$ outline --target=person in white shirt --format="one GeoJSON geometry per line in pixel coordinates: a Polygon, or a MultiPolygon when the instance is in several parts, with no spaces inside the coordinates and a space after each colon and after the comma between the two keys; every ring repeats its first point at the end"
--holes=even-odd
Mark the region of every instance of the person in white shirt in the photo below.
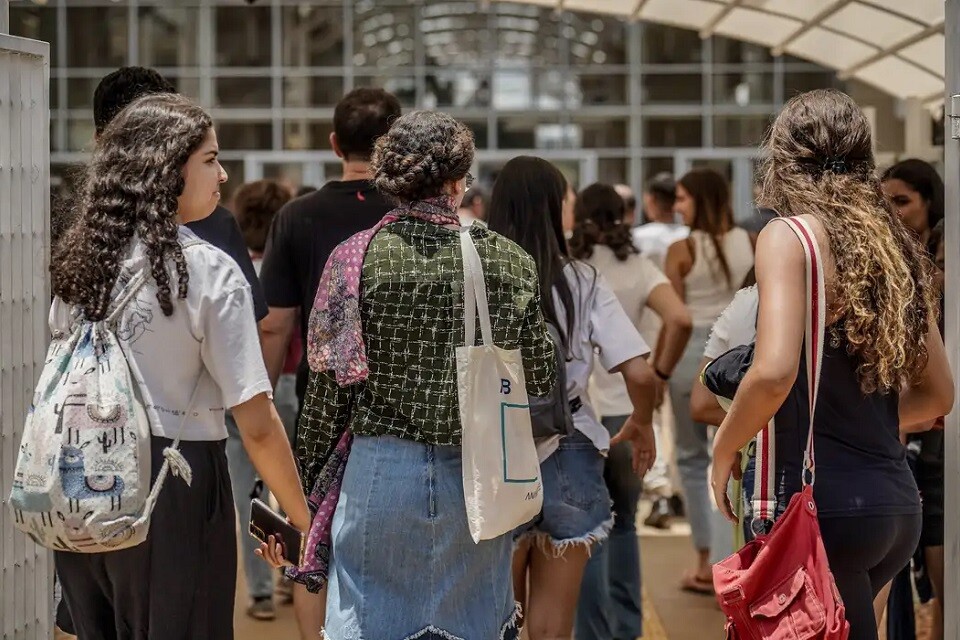
{"type": "Polygon", "coordinates": [[[499,175],[491,197],[489,227],[515,241],[534,258],[538,268],[545,320],[558,327],[566,357],[567,394],[572,406],[575,434],[561,440],[557,449],[541,463],[544,498],[542,515],[518,536],[514,560],[514,590],[526,616],[524,626],[531,640],[571,637],[583,572],[592,546],[608,537],[613,522],[609,494],[604,481],[604,458],[610,447],[622,442],[632,445],[633,469],[641,478],[656,457],[652,418],[656,389],[655,375],[644,357],[650,352],[603,276],[588,264],[570,259],[564,239],[564,209],[572,207],[566,180],[558,169],[541,158],[522,156],[508,162],[499,175]],[[621,429],[613,436],[599,420],[586,394],[595,352],[603,369],[622,374],[633,406],[621,429]]]}
{"type": "Polygon", "coordinates": [[[671,401],[676,420],[675,427],[676,457],[696,554],[696,568],[683,576],[681,586],[685,590],[709,595],[714,592],[710,563],[712,501],[707,479],[711,458],[706,425],[694,421],[690,414],[690,397],[693,386],[700,373],[698,367],[703,356],[703,348],[713,324],[730,302],[753,266],[753,241],[748,232],[735,226],[729,188],[725,179],[715,171],[708,169],[695,169],[682,177],[677,184],[675,207],[690,228],[690,236],[671,245],[667,253],[665,272],[686,303],[693,319],[694,331],[691,340],[670,384],[671,401]]]}
{"type": "Polygon", "coordinates": [[[152,428],[151,448],[153,473],[160,471],[164,448],[181,434],[179,450],[192,469],[192,483],[169,479],[159,493],[146,542],[119,552],[83,554],[56,552],[57,571],[79,638],[142,637],[232,639],[236,573],[236,523],[225,450],[224,410],[231,409],[252,462],[292,522],[300,531],[308,531],[310,518],[285,430],[271,400],[271,386],[262,358],[254,316],[251,289],[235,261],[182,226],[211,214],[220,200],[220,185],[228,178],[219,163],[217,138],[209,115],[184,97],[158,93],[137,100],[120,113],[100,135],[84,180],[77,217],[57,247],[50,263],[54,298],[50,316],[51,331],[64,331],[78,315],[90,320],[102,320],[138,273],[148,278],[121,312],[116,329],[152,428]]]}
{"type": "MultiPolygon", "coordinates": [[[[699,367],[702,372],[709,363],[733,348],[754,343],[756,339],[756,324],[759,307],[759,298],[757,287],[752,285],[741,289],[714,324],[699,367]]],[[[694,383],[691,395],[690,410],[693,420],[710,426],[711,439],[726,415],[716,398],[698,378],[694,383]]],[[[714,564],[721,561],[735,551],[735,536],[732,528],[718,509],[711,511],[711,549],[710,563],[714,564]]],[[[748,501],[743,500],[744,508],[749,508],[748,501]]],[[[746,280],[753,281],[752,272],[746,280]]],[[[748,492],[751,487],[744,487],[748,492]]]]}
{"type": "Polygon", "coordinates": [[[689,227],[678,220],[674,209],[676,185],[672,175],[668,173],[659,173],[647,183],[643,195],[643,208],[644,222],[632,230],[634,243],[643,255],[652,260],[659,269],[664,269],[667,250],[674,242],[686,238],[689,233],[689,227]]]}
{"type": "MultiPolygon", "coordinates": [[[[692,328],[689,313],[663,273],[634,247],[624,216],[626,204],[614,187],[600,183],[587,186],[578,196],[575,208],[576,224],[570,246],[572,256],[594,267],[610,286],[633,325],[638,331],[645,309],[652,309],[662,322],[662,338],[653,363],[654,372],[663,380],[667,380],[683,353],[692,328]]],[[[640,562],[636,524],[637,506],[643,484],[632,471],[629,451],[619,446],[611,448],[606,464],[605,478],[612,501],[615,518],[609,540],[600,544],[591,557],[584,577],[577,614],[576,637],[580,640],[605,640],[609,638],[635,638],[642,635],[641,584],[640,562]]],[[[591,378],[590,399],[604,426],[613,434],[617,433],[634,409],[622,377],[596,367],[591,378]]]]}

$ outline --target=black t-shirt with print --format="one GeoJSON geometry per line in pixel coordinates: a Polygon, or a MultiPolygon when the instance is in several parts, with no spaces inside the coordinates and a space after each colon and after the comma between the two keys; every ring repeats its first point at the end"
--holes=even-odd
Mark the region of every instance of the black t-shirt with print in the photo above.
{"type": "MultiPolygon", "coordinates": [[[[268,237],[260,274],[268,306],[279,308],[300,307],[300,329],[305,354],[307,325],[320,279],[328,257],[336,246],[353,235],[373,226],[394,207],[380,195],[370,180],[332,181],[320,189],[287,203],[274,218],[268,237]]],[[[308,363],[303,358],[298,373],[298,389],[304,386],[308,363]]]]}
{"type": "Polygon", "coordinates": [[[218,206],[210,216],[185,225],[202,239],[226,253],[238,264],[251,287],[256,319],[259,323],[268,313],[267,302],[264,293],[237,222],[232,213],[222,206],[218,206]]]}

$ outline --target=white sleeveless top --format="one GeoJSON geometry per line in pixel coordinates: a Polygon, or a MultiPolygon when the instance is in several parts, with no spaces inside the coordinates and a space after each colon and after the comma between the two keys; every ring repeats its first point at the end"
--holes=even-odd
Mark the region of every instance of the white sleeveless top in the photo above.
{"type": "Polygon", "coordinates": [[[713,242],[706,232],[698,230],[691,231],[690,238],[694,252],[694,263],[692,269],[684,278],[685,290],[685,301],[690,313],[695,327],[711,327],[726,307],[730,304],[745,278],[754,264],[754,253],[749,234],[746,230],[736,227],[722,237],[721,244],[731,275],[729,283],[726,279],[713,242]]]}

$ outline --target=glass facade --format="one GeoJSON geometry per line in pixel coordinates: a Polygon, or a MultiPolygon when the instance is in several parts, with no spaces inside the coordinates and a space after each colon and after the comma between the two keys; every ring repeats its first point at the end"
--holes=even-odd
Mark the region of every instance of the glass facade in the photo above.
{"type": "Polygon", "coordinates": [[[728,148],[744,154],[759,141],[770,118],[790,95],[810,88],[840,85],[834,73],[802,60],[771,56],[767,48],[720,37],[701,40],[695,32],[654,24],[631,23],[617,18],[506,2],[414,0],[240,0],[48,0],[43,3],[11,1],[11,32],[51,42],[52,145],[54,168],[80,160],[92,142],[92,92],[99,78],[121,65],[134,64],[157,67],[181,91],[212,110],[234,187],[246,179],[286,172],[293,181],[335,178],[337,164],[328,147],[333,107],[346,90],[361,85],[380,85],[395,93],[406,108],[441,108],[466,122],[477,136],[479,178],[488,181],[506,159],[518,151],[537,152],[562,164],[576,183],[596,179],[640,185],[654,170],[683,170],[684,150],[705,149],[716,156],[728,148]]]}

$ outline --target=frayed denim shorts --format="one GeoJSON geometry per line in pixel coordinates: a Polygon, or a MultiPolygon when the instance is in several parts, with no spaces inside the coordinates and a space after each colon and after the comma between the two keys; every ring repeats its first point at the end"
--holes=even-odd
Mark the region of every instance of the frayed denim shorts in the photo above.
{"type": "Polygon", "coordinates": [[[334,640],[517,640],[517,609],[511,579],[512,538],[510,534],[475,544],[469,533],[462,484],[461,448],[428,445],[388,436],[370,437],[358,436],[354,438],[332,527],[333,545],[324,637],[334,640]]]}
{"type": "Polygon", "coordinates": [[[516,536],[518,542],[531,537],[558,556],[571,546],[590,546],[607,538],[613,525],[610,496],[604,477],[605,459],[590,439],[577,430],[573,435],[562,439],[556,451],[540,465],[544,490],[542,512],[531,524],[519,529],[516,536]]]}

